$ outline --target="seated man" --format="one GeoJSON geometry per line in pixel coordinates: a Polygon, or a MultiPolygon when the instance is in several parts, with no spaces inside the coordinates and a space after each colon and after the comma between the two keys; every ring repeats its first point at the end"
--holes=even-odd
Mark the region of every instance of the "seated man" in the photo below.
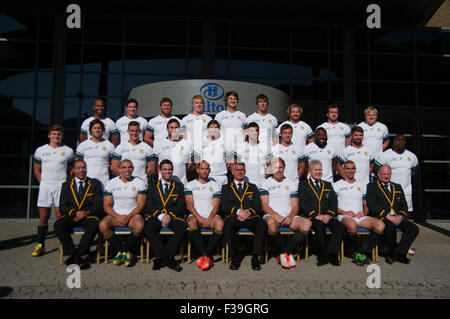
{"type": "Polygon", "coordinates": [[[96,179],[92,179],[86,176],[87,170],[85,161],[76,158],[74,163],[73,170],[75,177],[69,181],[65,182],[62,186],[59,204],[61,216],[54,224],[55,231],[63,246],[63,254],[71,256],[65,261],[66,265],[75,264],[79,265],[81,269],[89,268],[89,258],[83,259],[82,256],[89,255],[90,245],[98,230],[99,219],[102,212],[103,199],[102,186],[100,182],[96,179]],[[78,250],[75,246],[71,237],[72,230],[75,226],[82,227],[86,230],[81,238],[78,250]]]}
{"type": "Polygon", "coordinates": [[[272,161],[273,177],[265,180],[262,184],[260,191],[261,195],[262,209],[265,214],[264,218],[266,221],[269,238],[279,255],[278,259],[282,267],[288,269],[297,265],[292,253],[297,246],[305,242],[312,224],[311,221],[298,215],[299,210],[298,183],[284,177],[285,161],[281,158],[274,158],[272,161]],[[283,241],[279,232],[279,227],[288,227],[295,232],[287,246],[285,246],[283,241]]]}
{"type": "Polygon", "coordinates": [[[195,247],[199,249],[202,256],[196,262],[197,266],[203,270],[207,270],[213,266],[212,256],[217,244],[222,236],[223,226],[223,219],[217,214],[220,206],[221,194],[221,189],[217,183],[209,179],[210,167],[209,162],[202,161],[197,168],[198,179],[192,181],[188,183],[184,191],[187,209],[190,213],[186,221],[189,228],[190,236],[191,240],[195,247]],[[210,237],[206,248],[201,235],[201,228],[213,228],[215,233],[210,237]]]}
{"type": "Polygon", "coordinates": [[[246,171],[244,163],[234,163],[232,166],[233,181],[227,184],[222,186],[221,212],[224,214],[224,235],[230,250],[231,261],[230,270],[238,270],[240,267],[240,261],[237,257],[236,251],[237,247],[237,231],[243,227],[250,229],[255,234],[251,264],[253,270],[260,270],[259,256],[264,244],[264,237],[267,225],[265,221],[261,218],[262,210],[260,195],[259,191],[255,185],[244,181],[246,171]]]}
{"type": "Polygon", "coordinates": [[[145,227],[145,234],[151,245],[156,256],[152,270],[158,270],[165,265],[174,270],[179,272],[183,269],[174,258],[177,248],[186,232],[185,215],[186,210],[184,194],[184,187],[182,183],[178,182],[173,179],[173,163],[166,159],[160,162],[160,172],[161,178],[152,182],[149,186],[147,202],[145,213],[146,220],[145,227]],[[162,227],[170,227],[174,233],[168,241],[165,248],[160,237],[160,231],[162,227]]]}
{"type": "Polygon", "coordinates": [[[386,240],[388,249],[386,257],[387,263],[391,264],[398,261],[409,265],[410,261],[407,257],[408,251],[419,232],[418,226],[406,219],[408,206],[406,201],[404,192],[400,184],[391,183],[391,168],[387,165],[382,165],[378,171],[378,180],[367,185],[367,204],[373,217],[377,218],[385,224],[384,236],[386,240]],[[396,227],[402,230],[403,234],[399,243],[396,242],[396,227]]]}
{"type": "Polygon", "coordinates": [[[337,209],[337,198],[330,182],[321,180],[322,174],[322,164],[320,160],[311,160],[309,167],[309,173],[311,177],[299,183],[299,189],[300,207],[304,215],[311,220],[314,231],[319,244],[318,261],[317,265],[320,266],[330,263],[335,266],[339,266],[340,263],[337,257],[345,229],[344,225],[335,218],[337,209]],[[327,243],[326,226],[330,229],[332,233],[331,239],[327,243]]]}
{"type": "Polygon", "coordinates": [[[114,265],[119,265],[123,263],[128,267],[133,265],[133,260],[131,251],[136,245],[144,227],[144,221],[141,215],[144,209],[147,196],[145,191],[147,191],[145,182],[140,178],[132,175],[134,169],[132,161],[127,159],[120,162],[120,175],[114,178],[107,183],[105,188],[103,205],[104,210],[107,215],[101,222],[99,226],[100,230],[103,234],[105,239],[110,241],[112,247],[118,251],[113,260],[114,265]],[[116,227],[128,227],[132,228],[132,233],[128,236],[123,246],[119,235],[115,235],[113,229],[116,227]]]}
{"type": "Polygon", "coordinates": [[[359,182],[355,180],[356,166],[353,161],[347,160],[344,164],[343,169],[345,179],[337,181],[333,186],[338,199],[338,220],[342,222],[345,226],[349,235],[350,241],[353,247],[353,256],[352,261],[359,266],[370,264],[370,260],[365,254],[368,249],[376,242],[378,238],[383,232],[385,227],[384,223],[375,218],[367,216],[369,212],[365,198],[365,186],[364,182],[359,182]],[[369,235],[365,239],[360,247],[358,247],[357,228],[362,227],[371,230],[369,235]]]}

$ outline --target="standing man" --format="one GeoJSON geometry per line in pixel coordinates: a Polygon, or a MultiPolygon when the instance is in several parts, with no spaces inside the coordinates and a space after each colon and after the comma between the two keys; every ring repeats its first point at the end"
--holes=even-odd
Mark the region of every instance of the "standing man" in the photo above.
{"type": "Polygon", "coordinates": [[[339,108],[336,104],[332,104],[328,106],[328,110],[326,114],[328,120],[322,124],[317,127],[323,127],[327,131],[328,139],[328,143],[333,146],[336,150],[340,150],[346,148],[350,143],[350,127],[346,124],[338,121],[339,113],[339,108]]]}
{"type": "Polygon", "coordinates": [[[257,123],[260,129],[260,133],[261,141],[266,144],[269,149],[272,144],[272,136],[278,124],[277,118],[268,112],[269,101],[267,96],[263,94],[259,94],[256,98],[257,111],[249,116],[245,122],[246,127],[250,123],[254,122],[257,123]]]}
{"type": "Polygon", "coordinates": [[[94,102],[93,107],[94,115],[90,117],[83,122],[81,126],[80,135],[79,139],[81,143],[91,138],[90,128],[90,124],[92,120],[96,119],[102,121],[105,128],[103,134],[103,140],[109,140],[110,138],[112,144],[116,147],[119,143],[119,132],[114,121],[106,116],[105,109],[105,103],[103,99],[97,98],[94,102]]]}
{"type": "Polygon", "coordinates": [[[280,128],[281,143],[276,144],[272,149],[273,157],[279,157],[283,159],[285,163],[284,174],[288,179],[297,183],[303,177],[305,170],[305,156],[299,147],[293,144],[292,141],[293,129],[291,125],[287,124],[283,124],[280,128]]]}
{"type": "Polygon", "coordinates": [[[264,242],[264,238],[267,226],[262,217],[262,209],[260,195],[258,188],[253,184],[244,181],[245,173],[245,163],[233,163],[232,168],[233,181],[222,187],[221,211],[223,214],[224,222],[224,233],[225,239],[229,247],[231,259],[230,270],[239,270],[241,262],[237,256],[237,231],[243,227],[250,229],[255,235],[253,246],[253,253],[251,261],[251,266],[253,270],[260,270],[259,256],[263,248],[264,242]]]}
{"type": "Polygon", "coordinates": [[[337,165],[337,169],[342,177],[345,178],[345,174],[344,170],[342,166],[345,162],[349,160],[353,162],[356,166],[356,172],[355,179],[363,185],[364,189],[366,189],[366,185],[370,182],[370,174],[372,173],[374,165],[374,157],[370,149],[366,146],[362,144],[364,136],[364,130],[358,126],[354,126],[351,130],[351,144],[341,151],[338,161],[337,165]]]}
{"type": "Polygon", "coordinates": [[[137,244],[144,227],[144,221],[141,214],[144,210],[147,197],[147,187],[143,180],[133,176],[133,164],[130,160],[126,159],[121,161],[120,166],[120,175],[114,178],[108,182],[105,188],[103,204],[104,210],[107,215],[100,223],[99,228],[105,239],[110,241],[111,245],[117,252],[113,260],[113,265],[119,265],[123,263],[128,267],[133,265],[133,257],[131,252],[137,244]],[[114,234],[114,227],[128,227],[132,228],[132,233],[128,235],[123,246],[120,236],[114,234]]]}
{"type": "Polygon", "coordinates": [[[194,245],[200,252],[201,256],[196,262],[197,266],[202,270],[207,270],[213,266],[212,257],[218,243],[222,237],[223,227],[223,221],[218,212],[220,207],[221,193],[221,186],[208,178],[210,170],[210,166],[208,162],[202,161],[197,168],[198,178],[188,183],[184,191],[187,209],[190,214],[186,220],[189,230],[191,240],[194,245]],[[204,243],[201,234],[201,228],[210,228],[214,229],[213,235],[209,238],[207,247],[204,243]]]}
{"type": "Polygon", "coordinates": [[[222,132],[221,134],[225,140],[227,149],[235,149],[237,145],[238,145],[244,141],[244,135],[243,128],[245,127],[246,115],[242,112],[237,110],[237,106],[239,97],[237,92],[233,91],[230,91],[225,94],[224,101],[226,105],[226,109],[220,112],[215,116],[215,120],[219,122],[222,132]]]}
{"type": "Polygon", "coordinates": [[[192,99],[192,112],[184,117],[181,122],[181,126],[186,128],[187,133],[187,137],[194,145],[197,141],[201,141],[203,137],[203,133],[206,129],[208,123],[213,119],[208,115],[203,113],[204,101],[203,97],[200,95],[195,95],[192,99]]]}
{"type": "Polygon", "coordinates": [[[292,254],[296,247],[303,244],[305,242],[312,224],[311,221],[298,215],[299,211],[298,182],[287,179],[284,175],[285,161],[280,158],[275,158],[271,161],[273,172],[273,176],[263,182],[260,191],[261,195],[262,209],[265,214],[264,218],[267,224],[267,228],[269,239],[273,246],[277,251],[279,261],[282,267],[288,269],[296,266],[295,260],[292,254]],[[288,227],[295,232],[287,246],[285,245],[279,232],[279,227],[288,227]]]}
{"type": "Polygon", "coordinates": [[[315,132],[315,137],[314,142],[307,145],[304,150],[305,156],[303,159],[305,161],[317,160],[321,161],[322,165],[323,180],[332,183],[333,181],[333,167],[338,160],[338,155],[335,148],[327,142],[327,131],[323,128],[317,128],[315,132]]]}
{"type": "Polygon", "coordinates": [[[389,143],[389,132],[387,127],[384,123],[377,122],[378,112],[375,107],[370,106],[365,109],[364,112],[365,121],[358,124],[364,131],[364,135],[363,144],[371,150],[371,154],[376,158],[388,147],[389,143]]]}
{"type": "Polygon", "coordinates": [[[109,176],[110,160],[115,150],[114,144],[104,139],[104,123],[97,119],[93,119],[89,125],[89,130],[91,137],[78,145],[75,156],[76,158],[85,160],[88,172],[87,173],[89,177],[98,179],[101,182],[103,189],[109,180],[109,176]]]}
{"type": "Polygon", "coordinates": [[[133,121],[138,122],[140,128],[140,132],[139,139],[143,142],[143,134],[146,128],[147,124],[147,120],[142,117],[138,116],[138,101],[134,99],[129,99],[126,103],[126,107],[125,109],[126,115],[120,118],[116,123],[117,128],[120,133],[120,144],[125,143],[129,140],[128,127],[129,122],[133,121]]]}
{"type": "Polygon", "coordinates": [[[386,262],[391,264],[398,260],[401,263],[409,264],[410,261],[407,256],[408,251],[419,232],[419,228],[413,223],[406,219],[408,206],[407,205],[405,196],[401,185],[391,182],[391,168],[387,165],[382,165],[378,171],[378,180],[367,185],[367,204],[370,210],[372,216],[384,222],[385,226],[384,235],[388,249],[386,257],[386,262]],[[396,228],[402,229],[403,234],[399,243],[396,242],[396,228]]]}
{"type": "Polygon", "coordinates": [[[352,261],[359,266],[362,266],[370,263],[370,259],[365,254],[376,242],[378,238],[383,232],[385,227],[384,223],[375,218],[368,216],[369,210],[366,201],[366,185],[355,180],[355,173],[357,170],[355,163],[348,159],[344,164],[344,179],[340,180],[333,185],[335,191],[338,199],[338,220],[344,224],[347,230],[353,249],[353,256],[352,261]],[[357,231],[358,227],[363,227],[370,230],[370,232],[363,242],[361,246],[358,245],[357,231]]]}
{"type": "Polygon", "coordinates": [[[134,176],[137,176],[143,180],[145,184],[147,184],[147,180],[152,174],[156,173],[156,164],[158,160],[158,157],[150,146],[140,140],[140,135],[141,131],[139,122],[135,121],[131,121],[128,125],[128,131],[129,141],[124,141],[117,147],[112,156],[111,169],[117,176],[120,175],[120,164],[124,159],[128,159],[132,161],[134,169],[133,172],[134,176]]]}
{"type": "Polygon", "coordinates": [[[39,212],[40,219],[37,232],[37,239],[38,243],[31,255],[35,257],[40,256],[45,253],[45,240],[48,229],[48,223],[51,213],[51,208],[55,206],[55,214],[57,218],[60,216],[59,204],[60,198],[61,186],[67,179],[68,174],[71,170],[71,163],[74,158],[74,153],[72,149],[62,144],[64,129],[61,125],[52,125],[48,132],[49,144],[44,145],[36,149],[33,159],[33,167],[34,175],[39,184],[39,189],[37,205],[39,212]]]}
{"type": "Polygon", "coordinates": [[[59,208],[60,206],[61,217],[55,222],[54,227],[55,231],[63,246],[63,254],[71,256],[65,261],[66,265],[75,264],[79,265],[81,269],[89,268],[89,259],[82,256],[89,256],[90,246],[98,230],[98,227],[103,209],[103,196],[102,185],[98,180],[87,177],[87,167],[86,162],[80,159],[76,159],[73,166],[74,178],[62,184],[59,208]],[[85,231],[81,238],[78,249],[76,248],[72,239],[71,234],[75,226],[83,227],[85,231]]]}
{"type": "Polygon", "coordinates": [[[165,97],[160,100],[161,115],[155,117],[150,120],[147,125],[145,129],[145,136],[144,141],[152,147],[155,147],[155,141],[165,140],[166,136],[167,132],[167,125],[168,121],[172,119],[176,119],[181,127],[181,120],[175,116],[171,115],[173,104],[170,98],[165,97]]]}
{"type": "Polygon", "coordinates": [[[186,210],[183,184],[176,181],[172,178],[173,170],[173,163],[169,160],[163,160],[160,164],[160,168],[161,178],[150,184],[145,214],[146,221],[145,226],[145,232],[147,240],[151,243],[153,249],[156,257],[153,266],[153,270],[158,270],[165,265],[174,270],[179,272],[183,269],[174,258],[177,248],[180,244],[185,234],[186,230],[185,218],[186,210]],[[165,247],[160,237],[160,231],[162,227],[169,227],[175,233],[170,238],[165,247]]]}
{"type": "Polygon", "coordinates": [[[290,119],[280,124],[276,131],[279,137],[280,135],[280,129],[282,125],[287,124],[291,125],[293,129],[292,143],[296,145],[303,151],[306,144],[312,143],[314,140],[314,133],[311,128],[308,124],[300,120],[303,113],[303,108],[297,104],[293,104],[288,107],[287,113],[290,119]]]}
{"type": "Polygon", "coordinates": [[[299,183],[299,191],[300,207],[304,215],[311,220],[314,231],[319,244],[318,261],[317,265],[320,266],[330,263],[335,266],[339,266],[338,254],[343,237],[345,228],[343,224],[336,219],[337,205],[337,197],[330,182],[322,180],[322,164],[320,160],[311,160],[309,170],[311,177],[299,183]],[[327,241],[326,226],[330,229],[332,233],[330,241],[327,241]]]}

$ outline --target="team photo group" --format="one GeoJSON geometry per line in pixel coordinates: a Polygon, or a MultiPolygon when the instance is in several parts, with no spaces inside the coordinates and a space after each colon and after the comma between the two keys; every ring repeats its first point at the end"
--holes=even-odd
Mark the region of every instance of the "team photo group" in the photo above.
{"type": "Polygon", "coordinates": [[[339,121],[339,105],[330,105],[323,111],[326,121],[314,130],[302,120],[303,107],[294,103],[286,108],[288,119],[281,123],[269,111],[269,98],[263,94],[256,96],[256,111],[249,116],[238,110],[239,94],[232,90],[224,95],[225,109],[212,117],[204,113],[204,98],[198,94],[192,98],[191,113],[181,119],[172,115],[173,102],[167,97],[160,100],[161,115],[148,120],[138,115],[138,101],[130,98],[125,105],[125,115],[115,122],[106,116],[106,103],[98,97],[93,103],[93,114],[81,124],[78,147],[74,150],[63,143],[64,127],[52,124],[48,132],[48,143],[36,149],[33,159],[34,174],[39,184],[37,205],[40,217],[37,232],[37,244],[31,256],[38,257],[46,252],[45,242],[52,208],[55,212],[54,230],[62,245],[66,265],[77,264],[82,270],[90,267],[90,251],[95,237],[111,245],[113,265],[134,266],[137,248],[144,239],[151,247],[154,271],[164,267],[180,272],[182,267],[175,257],[184,238],[188,238],[199,258],[194,262],[202,271],[213,267],[213,256],[222,241],[228,246],[231,270],[239,270],[242,261],[239,231],[244,228],[252,233],[251,268],[260,271],[265,249],[268,245],[283,269],[295,268],[298,261],[294,256],[300,247],[308,246],[308,237],[314,239],[318,267],[328,264],[339,266],[344,258],[341,247],[344,239],[347,248],[351,249],[351,261],[360,267],[374,262],[367,253],[382,241],[386,263],[410,263],[411,247],[420,230],[410,219],[413,214],[412,186],[411,181],[419,165],[417,156],[406,149],[406,137],[399,133],[391,141],[387,126],[378,121],[378,111],[374,106],[364,109],[364,121],[351,127],[339,121]],[[82,227],[83,233],[78,246],[71,237],[74,227],[82,227]],[[360,238],[357,231],[363,227],[368,235],[360,238]],[[161,236],[161,229],[170,229],[171,236],[161,236]],[[130,229],[125,236],[116,231],[123,227],[130,229]],[[290,235],[287,240],[281,235],[287,231],[290,235]],[[201,235],[207,229],[210,236],[201,235]],[[398,242],[397,232],[402,232],[398,242]]]}

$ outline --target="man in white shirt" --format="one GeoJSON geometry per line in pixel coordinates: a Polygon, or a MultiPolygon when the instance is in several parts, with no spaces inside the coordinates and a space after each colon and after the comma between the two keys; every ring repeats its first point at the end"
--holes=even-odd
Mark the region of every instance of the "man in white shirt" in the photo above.
{"type": "Polygon", "coordinates": [[[238,98],[238,93],[234,91],[230,91],[225,94],[224,101],[226,105],[226,109],[216,114],[215,118],[219,123],[221,127],[222,132],[221,134],[225,141],[228,149],[234,149],[238,145],[244,141],[244,133],[243,128],[245,127],[246,115],[242,112],[237,110],[238,98]]]}
{"type": "Polygon", "coordinates": [[[378,115],[378,110],[374,107],[367,107],[364,111],[365,121],[358,124],[364,131],[364,135],[363,144],[368,147],[371,151],[372,155],[376,158],[388,147],[389,143],[389,133],[388,129],[386,125],[377,121],[378,115]]]}
{"type": "Polygon", "coordinates": [[[355,173],[357,170],[355,163],[348,159],[344,164],[344,179],[340,180],[333,185],[338,201],[338,220],[344,224],[347,230],[353,249],[353,256],[352,261],[359,266],[370,264],[370,260],[366,255],[366,253],[378,239],[379,235],[383,234],[385,226],[383,222],[372,217],[367,216],[369,212],[365,198],[366,186],[355,179],[355,173]],[[357,232],[358,227],[363,227],[370,230],[369,234],[359,247],[358,243],[357,232]]]}
{"type": "Polygon", "coordinates": [[[300,119],[303,113],[303,108],[297,104],[293,104],[288,107],[287,112],[289,119],[279,125],[276,131],[279,136],[280,132],[280,127],[285,124],[290,124],[293,128],[292,143],[298,146],[303,152],[304,147],[308,144],[314,142],[314,133],[309,125],[300,119]]]}
{"type": "Polygon", "coordinates": [[[314,142],[307,145],[304,150],[305,156],[304,161],[320,160],[322,164],[322,179],[331,183],[333,182],[333,164],[338,161],[338,156],[337,152],[334,147],[327,143],[327,131],[323,128],[318,128],[315,132],[315,137],[314,142]]]}
{"type": "Polygon", "coordinates": [[[262,207],[267,225],[267,230],[271,244],[277,251],[279,261],[282,267],[288,269],[296,266],[295,260],[292,254],[296,247],[303,244],[305,242],[312,224],[307,218],[299,216],[298,182],[287,179],[284,175],[285,161],[281,158],[274,158],[271,162],[273,172],[273,176],[265,180],[260,187],[260,191],[262,207]],[[288,245],[284,245],[279,229],[281,227],[288,227],[296,233],[291,237],[288,245]]]}
{"type": "Polygon", "coordinates": [[[387,164],[391,167],[392,173],[391,181],[392,181],[401,185],[405,194],[408,207],[408,212],[413,212],[412,189],[411,177],[416,174],[419,164],[417,156],[413,153],[406,149],[406,137],[402,134],[398,134],[394,137],[392,148],[385,151],[375,160],[375,165],[377,169],[383,165],[387,164]]]}
{"type": "Polygon", "coordinates": [[[105,127],[103,134],[103,138],[106,140],[110,139],[112,144],[116,147],[119,143],[119,132],[113,120],[107,117],[105,113],[105,103],[103,99],[97,98],[94,102],[93,107],[94,115],[90,117],[83,122],[81,126],[80,132],[80,136],[79,138],[81,143],[86,140],[90,139],[91,136],[89,128],[90,122],[95,119],[99,120],[103,122],[105,127]]]}
{"type": "Polygon", "coordinates": [[[328,110],[326,114],[328,121],[318,126],[319,127],[323,127],[327,131],[328,139],[328,143],[334,146],[336,150],[344,149],[346,147],[350,144],[350,127],[346,124],[338,121],[339,113],[339,107],[334,104],[328,106],[328,110]]]}
{"type": "Polygon", "coordinates": [[[220,205],[221,195],[221,186],[209,179],[210,166],[208,162],[202,160],[197,169],[198,178],[188,183],[184,191],[187,211],[190,213],[186,220],[189,230],[190,237],[193,244],[200,251],[201,256],[196,262],[197,266],[202,270],[207,270],[213,266],[212,257],[215,249],[223,233],[223,220],[218,213],[220,205]],[[214,230],[213,235],[209,238],[207,247],[204,243],[201,234],[201,228],[209,228],[214,230]]]}
{"type": "Polygon", "coordinates": [[[166,139],[167,135],[167,124],[169,120],[174,119],[178,121],[181,127],[181,120],[171,114],[173,105],[172,100],[166,97],[165,97],[160,100],[161,115],[155,117],[150,120],[147,125],[145,131],[144,141],[152,147],[156,146],[154,142],[166,139]]]}
{"type": "Polygon", "coordinates": [[[337,164],[337,169],[342,177],[345,178],[344,170],[342,167],[345,161],[350,160],[354,162],[356,166],[356,173],[355,177],[356,181],[361,182],[365,189],[367,185],[370,181],[370,174],[372,173],[374,165],[374,157],[370,149],[366,146],[362,144],[364,136],[364,130],[358,126],[354,126],[351,130],[351,144],[344,149],[339,155],[339,160],[337,164]]]}
{"type": "Polygon", "coordinates": [[[272,151],[273,157],[279,157],[283,159],[285,163],[284,175],[290,180],[298,183],[299,179],[303,177],[305,170],[305,155],[298,146],[294,145],[291,140],[292,140],[293,130],[292,126],[288,124],[283,124],[280,128],[281,142],[272,147],[272,151]]]}
{"type": "Polygon", "coordinates": [[[116,175],[120,175],[120,164],[124,159],[128,159],[132,161],[134,169],[133,172],[134,176],[137,176],[143,180],[146,185],[149,177],[156,172],[156,165],[158,158],[153,149],[148,145],[140,140],[140,136],[141,130],[138,122],[134,121],[130,121],[128,127],[128,131],[129,141],[124,141],[117,147],[112,156],[111,169],[116,175]]]}
{"type": "Polygon", "coordinates": [[[107,215],[100,223],[99,228],[105,239],[109,240],[113,248],[118,251],[112,262],[116,265],[124,263],[127,268],[133,265],[133,258],[131,252],[137,244],[144,227],[144,220],[141,214],[145,207],[147,196],[147,187],[142,179],[133,176],[133,164],[131,160],[126,159],[121,161],[120,166],[120,175],[114,178],[107,183],[104,194],[103,203],[103,209],[107,215]],[[133,229],[132,233],[127,235],[124,246],[119,236],[114,234],[114,227],[129,227],[133,229]]]}
{"type": "Polygon", "coordinates": [[[257,111],[248,117],[245,122],[246,128],[249,123],[254,122],[258,124],[260,129],[260,137],[262,142],[267,141],[267,147],[270,147],[272,144],[272,137],[275,130],[278,124],[277,118],[268,112],[269,101],[267,96],[263,94],[259,94],[256,98],[257,111]]]}
{"type": "Polygon", "coordinates": [[[120,143],[124,143],[129,140],[128,127],[129,122],[134,121],[139,123],[140,130],[140,134],[139,139],[143,142],[143,134],[147,125],[147,120],[140,116],[138,116],[138,104],[137,100],[133,99],[129,99],[126,103],[126,109],[125,107],[126,114],[122,117],[116,122],[116,126],[120,133],[120,143]]]}
{"type": "Polygon", "coordinates": [[[191,141],[194,144],[201,141],[203,137],[203,133],[206,129],[208,123],[213,119],[208,115],[203,113],[204,103],[204,98],[200,95],[195,95],[192,99],[192,112],[184,117],[181,122],[181,126],[186,128],[187,135],[187,139],[191,141]]]}
{"type": "Polygon", "coordinates": [[[52,125],[48,132],[49,144],[44,145],[36,149],[33,159],[33,172],[39,184],[39,189],[37,205],[40,219],[38,224],[37,239],[38,243],[32,254],[33,258],[45,254],[45,240],[48,229],[48,223],[51,213],[51,208],[55,206],[55,215],[58,219],[60,215],[59,206],[61,187],[64,182],[70,177],[71,168],[71,164],[74,158],[74,153],[71,148],[62,144],[64,129],[61,125],[52,125]]]}
{"type": "Polygon", "coordinates": [[[89,123],[89,130],[91,138],[79,144],[76,151],[75,157],[84,160],[87,166],[87,176],[91,178],[95,178],[99,180],[104,188],[109,180],[109,176],[110,160],[115,150],[114,145],[109,141],[104,139],[104,124],[101,120],[95,119],[89,123]]]}

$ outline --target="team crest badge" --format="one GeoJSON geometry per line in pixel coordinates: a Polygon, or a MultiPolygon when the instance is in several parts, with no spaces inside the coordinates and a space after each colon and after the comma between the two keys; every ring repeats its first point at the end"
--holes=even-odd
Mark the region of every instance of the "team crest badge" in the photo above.
{"type": "Polygon", "coordinates": [[[412,161],[411,157],[406,158],[409,160],[407,161],[412,161]]]}
{"type": "Polygon", "coordinates": [[[330,156],[331,152],[329,149],[327,152],[330,156]]]}
{"type": "Polygon", "coordinates": [[[304,130],[304,126],[301,126],[301,129],[304,130]]]}
{"type": "Polygon", "coordinates": [[[342,130],[344,130],[344,127],[342,126],[339,128],[342,130]]]}
{"type": "Polygon", "coordinates": [[[219,147],[224,148],[224,145],[222,144],[219,145],[221,146],[219,147]]]}
{"type": "Polygon", "coordinates": [[[206,123],[206,119],[203,119],[203,123],[206,123]]]}
{"type": "Polygon", "coordinates": [[[237,119],[239,119],[240,121],[241,118],[238,114],[237,119]]]}
{"type": "Polygon", "coordinates": [[[63,150],[61,153],[61,156],[65,156],[65,152],[63,150]]]}
{"type": "Polygon", "coordinates": [[[292,154],[296,155],[294,154],[296,154],[295,150],[292,150],[292,154]]]}
{"type": "Polygon", "coordinates": [[[285,187],[286,191],[288,191],[289,190],[289,186],[287,184],[285,187]]]}
{"type": "Polygon", "coordinates": [[[141,152],[139,153],[143,153],[144,152],[143,149],[138,150],[141,152]]]}
{"type": "Polygon", "coordinates": [[[272,123],[272,121],[273,120],[269,119],[269,123],[272,123]]]}
{"type": "Polygon", "coordinates": [[[209,191],[213,192],[213,187],[209,187],[209,191]]]}
{"type": "Polygon", "coordinates": [[[184,146],[181,146],[181,150],[185,149],[184,148],[184,146]]]}
{"type": "Polygon", "coordinates": [[[364,153],[365,156],[368,156],[368,152],[366,150],[364,153]]]}
{"type": "Polygon", "coordinates": [[[132,188],[133,193],[134,192],[136,191],[136,187],[134,185],[132,188]]]}
{"type": "Polygon", "coordinates": [[[376,130],[380,132],[382,130],[380,128],[376,128],[378,129],[376,130]]]}
{"type": "Polygon", "coordinates": [[[360,191],[361,191],[361,189],[358,185],[357,190],[360,191]]]}
{"type": "Polygon", "coordinates": [[[106,146],[103,146],[102,148],[105,152],[107,150],[106,146]]]}

